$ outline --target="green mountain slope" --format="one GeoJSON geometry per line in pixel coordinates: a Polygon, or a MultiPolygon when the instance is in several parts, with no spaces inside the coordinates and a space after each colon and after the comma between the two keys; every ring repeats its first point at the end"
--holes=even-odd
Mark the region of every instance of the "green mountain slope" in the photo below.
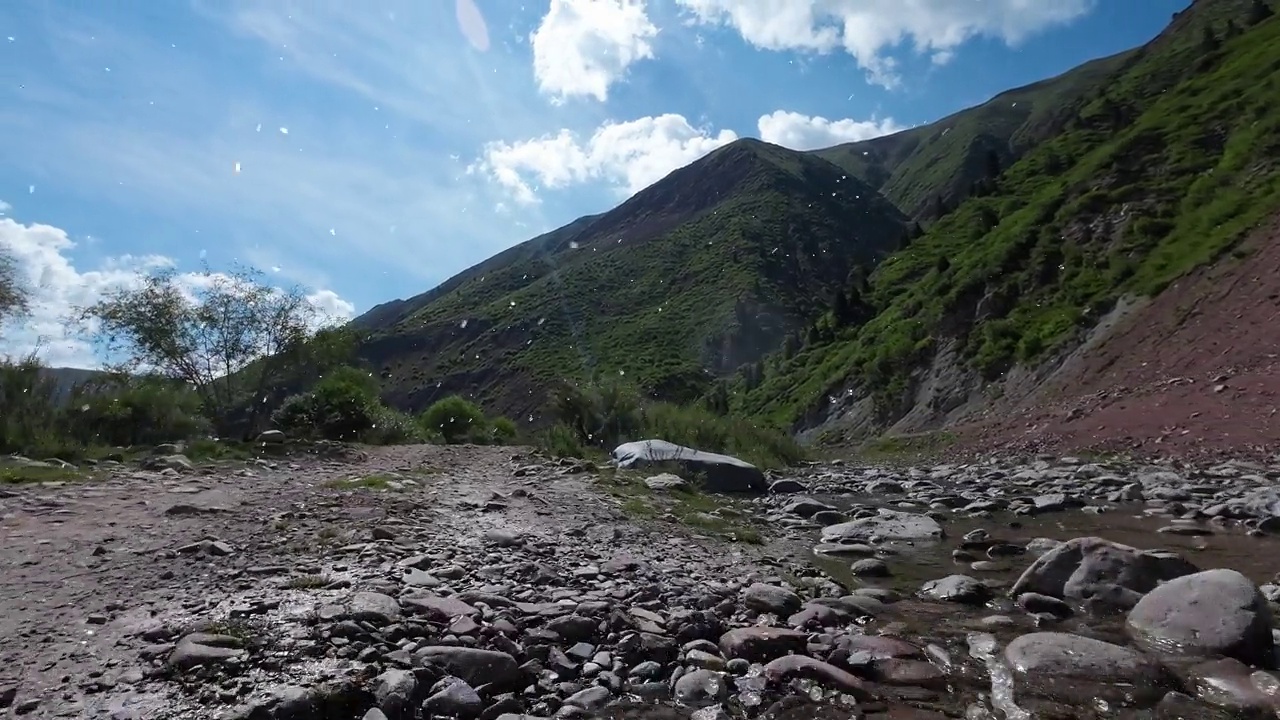
{"type": "Polygon", "coordinates": [[[1261,3],[1201,0],[1176,19],[1161,36],[1126,59],[1123,68],[1095,90],[1055,137],[1046,139],[1001,174],[989,192],[967,200],[904,250],[881,263],[864,293],[875,311],[865,324],[837,328],[833,341],[808,346],[789,359],[773,358],[762,384],[744,387],[737,400],[738,411],[807,427],[829,420],[832,396],[871,397],[881,426],[909,411],[922,371],[932,365],[943,345],[957,348],[961,368],[987,381],[996,380],[1016,364],[1036,365],[1090,328],[1124,294],[1150,295],[1192,269],[1231,252],[1243,235],[1280,207],[1280,22],[1261,3]]]}
{"type": "MultiPolygon", "coordinates": [[[[985,103],[922,126],[891,135],[814,151],[877,189],[907,214],[927,222],[936,219],[939,202],[949,208],[971,195],[974,183],[982,181],[993,158],[1004,168],[1047,139],[1057,135],[1084,106],[1094,100],[1111,76],[1126,73],[1139,64],[1151,69],[1149,58],[1198,46],[1204,26],[1215,27],[1223,33],[1228,22],[1247,23],[1255,0],[1199,0],[1189,10],[1176,14],[1167,30],[1144,47],[1091,61],[1058,76],[999,94],[985,103]]],[[[1176,78],[1176,73],[1143,72],[1155,85],[1145,90],[1158,92],[1176,78]]]]}
{"type": "Polygon", "coordinates": [[[421,297],[380,306],[355,322],[369,334],[361,353],[382,372],[387,399],[404,408],[417,409],[450,392],[468,393],[494,412],[523,415],[540,411],[552,381],[604,372],[624,375],[647,390],[670,399],[687,400],[703,394],[716,373],[728,373],[776,348],[785,336],[820,311],[857,266],[869,266],[903,241],[907,219],[873,190],[825,160],[753,140],[742,140],[720,149],[661,180],[609,212],[580,220],[509,250],[461,274],[421,297]]]}

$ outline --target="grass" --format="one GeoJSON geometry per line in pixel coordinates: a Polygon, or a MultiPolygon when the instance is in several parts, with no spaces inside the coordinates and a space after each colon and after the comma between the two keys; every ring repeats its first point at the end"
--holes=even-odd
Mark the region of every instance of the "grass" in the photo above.
{"type": "Polygon", "coordinates": [[[853,454],[854,459],[860,462],[871,464],[904,465],[918,464],[936,459],[940,453],[953,445],[957,439],[952,433],[941,431],[906,435],[885,435],[862,444],[853,454]]]}
{"type": "Polygon", "coordinates": [[[610,468],[600,474],[596,486],[618,500],[621,512],[630,519],[642,521],[658,521],[667,520],[704,534],[733,542],[760,544],[764,542],[763,535],[746,519],[748,515],[737,508],[737,502],[731,498],[700,492],[695,480],[685,487],[668,491],[652,491],[644,482],[645,478],[660,471],[655,469],[643,473],[626,470],[615,470],[610,468]]]}
{"type": "Polygon", "coordinates": [[[0,485],[9,484],[21,484],[51,482],[69,482],[81,480],[86,478],[90,475],[79,470],[55,466],[44,466],[0,463],[0,485]]]}
{"type": "MultiPolygon", "coordinates": [[[[1231,255],[1245,236],[1280,206],[1280,118],[1272,110],[1280,101],[1280,22],[1273,18],[1205,53],[1184,28],[1151,45],[1085,103],[1063,132],[1043,142],[1001,175],[993,193],[969,199],[910,245],[881,264],[871,278],[872,303],[879,311],[864,325],[842,331],[832,342],[810,345],[788,360],[773,359],[764,382],[738,399],[737,412],[779,424],[792,423],[845,387],[870,394],[883,418],[899,416],[912,389],[914,373],[931,360],[939,337],[958,337],[964,362],[988,380],[995,380],[1016,363],[1036,364],[1068,345],[1126,294],[1151,295],[1197,267],[1231,255]]],[[[1232,3],[1198,3],[1197,13],[1219,12],[1232,3]]]]}

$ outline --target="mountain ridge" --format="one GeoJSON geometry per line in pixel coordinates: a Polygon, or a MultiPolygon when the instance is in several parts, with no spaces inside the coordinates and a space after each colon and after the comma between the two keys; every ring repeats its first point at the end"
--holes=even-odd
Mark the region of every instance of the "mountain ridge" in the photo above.
{"type": "Polygon", "coordinates": [[[1232,189],[1200,176],[1216,167],[1226,178],[1247,179],[1249,168],[1232,158],[1257,146],[1269,153],[1265,138],[1202,97],[1258,113],[1272,93],[1269,7],[1257,0],[1197,0],[1148,44],[997,95],[986,103],[895,135],[809,152],[794,152],[753,139],[737,140],[672,173],[607,212],[583,217],[489,258],[421,295],[380,305],[355,321],[367,334],[361,355],[381,372],[389,402],[413,411],[448,393],[465,393],[493,410],[539,424],[546,394],[557,380],[618,375],[658,398],[687,403],[707,395],[717,383],[731,382],[733,412],[810,436],[868,436],[887,428],[918,430],[947,425],[958,408],[983,405],[982,394],[1069,351],[1124,297],[1156,294],[1169,281],[1230,251],[1252,217],[1269,212],[1271,171],[1241,198],[1223,200],[1232,189]],[[1213,207],[1200,216],[1185,208],[1184,196],[1213,207]],[[1213,123],[1232,128],[1218,138],[1213,123]]]}

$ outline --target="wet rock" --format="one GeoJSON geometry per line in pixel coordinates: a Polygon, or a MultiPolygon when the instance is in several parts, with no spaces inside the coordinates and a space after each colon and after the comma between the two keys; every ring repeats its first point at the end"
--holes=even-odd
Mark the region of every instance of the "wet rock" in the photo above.
{"type": "Polygon", "coordinates": [[[889,566],[883,561],[877,558],[865,558],[852,563],[850,570],[855,576],[861,577],[878,578],[889,577],[891,573],[889,566]]]}
{"type": "Polygon", "coordinates": [[[719,702],[727,696],[728,688],[727,682],[721,673],[705,669],[695,669],[680,676],[676,681],[673,688],[674,698],[683,704],[697,707],[711,705],[719,702]]]}
{"type": "Polygon", "coordinates": [[[782,684],[796,678],[805,678],[817,682],[825,687],[837,689],[850,694],[860,700],[870,699],[872,694],[861,680],[849,673],[830,664],[805,655],[790,655],[774,659],[764,666],[764,675],[771,683],[782,684]]]}
{"type": "Polygon", "coordinates": [[[1139,646],[1164,654],[1210,657],[1221,655],[1264,667],[1274,667],[1274,642],[1271,629],[1271,613],[1266,599],[1249,579],[1234,569],[1214,569],[1176,578],[1154,589],[1141,599],[1129,614],[1126,627],[1139,646]]]}
{"type": "Polygon", "coordinates": [[[1060,632],[1038,632],[1020,636],[1009,643],[1003,654],[1020,687],[1025,687],[1033,693],[1065,702],[1077,702],[1091,693],[1121,699],[1129,693],[1140,703],[1153,703],[1163,695],[1165,678],[1158,665],[1149,658],[1132,649],[1091,638],[1060,632]]]}
{"type": "Polygon", "coordinates": [[[1128,598],[1136,601],[1136,597],[1155,588],[1159,583],[1196,572],[1195,565],[1174,554],[1156,551],[1145,551],[1096,537],[1081,537],[1065,542],[1042,555],[1024,571],[1009,591],[1013,598],[1026,592],[1033,592],[1062,599],[1081,601],[1108,592],[1109,586],[1132,591],[1128,598]]]}
{"type": "Polygon", "coordinates": [[[1184,674],[1184,687],[1194,691],[1196,696],[1203,703],[1226,710],[1239,717],[1280,717],[1280,695],[1267,692],[1278,684],[1276,678],[1265,673],[1257,673],[1237,659],[1223,658],[1198,664],[1187,669],[1184,674]]]}
{"type": "Polygon", "coordinates": [[[822,531],[821,539],[823,543],[849,544],[863,542],[904,541],[938,539],[944,537],[944,532],[939,523],[929,516],[886,509],[880,509],[877,515],[853,520],[825,527],[822,531]]]}
{"type": "Polygon", "coordinates": [[[927,582],[923,585],[919,592],[922,597],[942,601],[974,605],[980,605],[990,598],[992,593],[989,587],[977,579],[964,575],[954,574],[947,577],[927,582]]]}
{"type": "Polygon", "coordinates": [[[807,643],[807,634],[798,631],[782,628],[758,626],[731,629],[722,635],[719,641],[719,646],[723,654],[730,659],[740,658],[753,662],[766,662],[792,652],[804,653],[807,643]]]}

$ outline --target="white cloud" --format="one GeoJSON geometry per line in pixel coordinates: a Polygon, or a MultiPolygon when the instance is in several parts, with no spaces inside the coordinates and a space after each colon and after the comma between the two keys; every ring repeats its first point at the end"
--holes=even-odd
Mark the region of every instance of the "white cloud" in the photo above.
{"type": "Polygon", "coordinates": [[[1067,23],[1091,11],[1097,0],[980,0],[965,2],[958,0],[675,0],[699,22],[733,27],[746,41],[762,49],[808,51],[822,53],[842,50],[855,57],[874,83],[891,87],[897,84],[896,61],[885,52],[903,42],[910,42],[917,52],[930,54],[936,62],[945,62],[959,45],[978,35],[993,37],[1014,45],[1051,26],[1067,23]]]}
{"type": "MultiPolygon", "coordinates": [[[[125,255],[104,259],[96,269],[84,270],[77,268],[70,255],[77,245],[64,230],[53,226],[35,223],[27,225],[5,218],[0,220],[0,251],[12,256],[17,276],[29,292],[30,313],[0,331],[0,356],[24,355],[36,350],[45,363],[52,366],[99,367],[102,361],[81,335],[78,325],[68,322],[75,310],[92,304],[114,290],[137,286],[147,272],[175,266],[172,259],[158,255],[135,256],[125,255]]],[[[335,318],[351,318],[355,307],[330,290],[312,291],[307,297],[312,304],[335,318]]],[[[208,276],[183,272],[177,280],[192,288],[200,285],[208,276]]]]}
{"type": "Polygon", "coordinates": [[[0,215],[3,215],[13,208],[9,203],[8,203],[0,199],[0,215]]]}
{"type": "Polygon", "coordinates": [[[33,15],[31,36],[58,62],[14,66],[14,81],[0,88],[0,161],[24,186],[29,178],[49,197],[92,203],[93,233],[116,238],[110,252],[147,249],[187,260],[206,247],[213,262],[243,257],[260,266],[281,265],[291,280],[332,288],[326,270],[363,303],[385,300],[385,293],[415,292],[527,236],[509,220],[491,222],[487,189],[448,157],[473,151],[491,137],[527,137],[545,127],[539,114],[551,112],[529,80],[528,54],[513,53],[496,34],[489,52],[481,52],[475,17],[457,16],[454,3],[389,0],[374,10],[343,2],[229,0],[181,4],[199,9],[191,37],[147,34],[129,14],[102,15],[86,8],[61,7],[33,15]],[[270,264],[253,261],[257,254],[278,256],[270,264]]]}
{"type": "Polygon", "coordinates": [[[651,41],[659,32],[646,13],[644,0],[551,0],[550,7],[537,29],[530,36],[533,51],[534,73],[540,90],[559,101],[574,96],[590,96],[602,102],[606,100],[610,86],[621,79],[633,63],[654,57],[651,41]]]}
{"type": "Polygon", "coordinates": [[[788,111],[778,110],[760,117],[757,124],[761,140],[797,150],[813,150],[850,142],[856,142],[894,133],[904,129],[891,118],[880,120],[873,119],[861,121],[850,119],[831,120],[820,116],[810,116],[788,111]]]}
{"type": "Polygon", "coordinates": [[[603,124],[585,141],[566,128],[557,134],[513,143],[493,142],[486,145],[482,157],[468,168],[468,172],[486,175],[509,191],[517,202],[527,204],[537,202],[537,191],[542,188],[556,189],[595,180],[614,185],[627,194],[634,194],[673,171],[738,138],[737,133],[727,129],[714,133],[708,128],[693,127],[683,115],[665,114],[626,122],[603,124]]]}

